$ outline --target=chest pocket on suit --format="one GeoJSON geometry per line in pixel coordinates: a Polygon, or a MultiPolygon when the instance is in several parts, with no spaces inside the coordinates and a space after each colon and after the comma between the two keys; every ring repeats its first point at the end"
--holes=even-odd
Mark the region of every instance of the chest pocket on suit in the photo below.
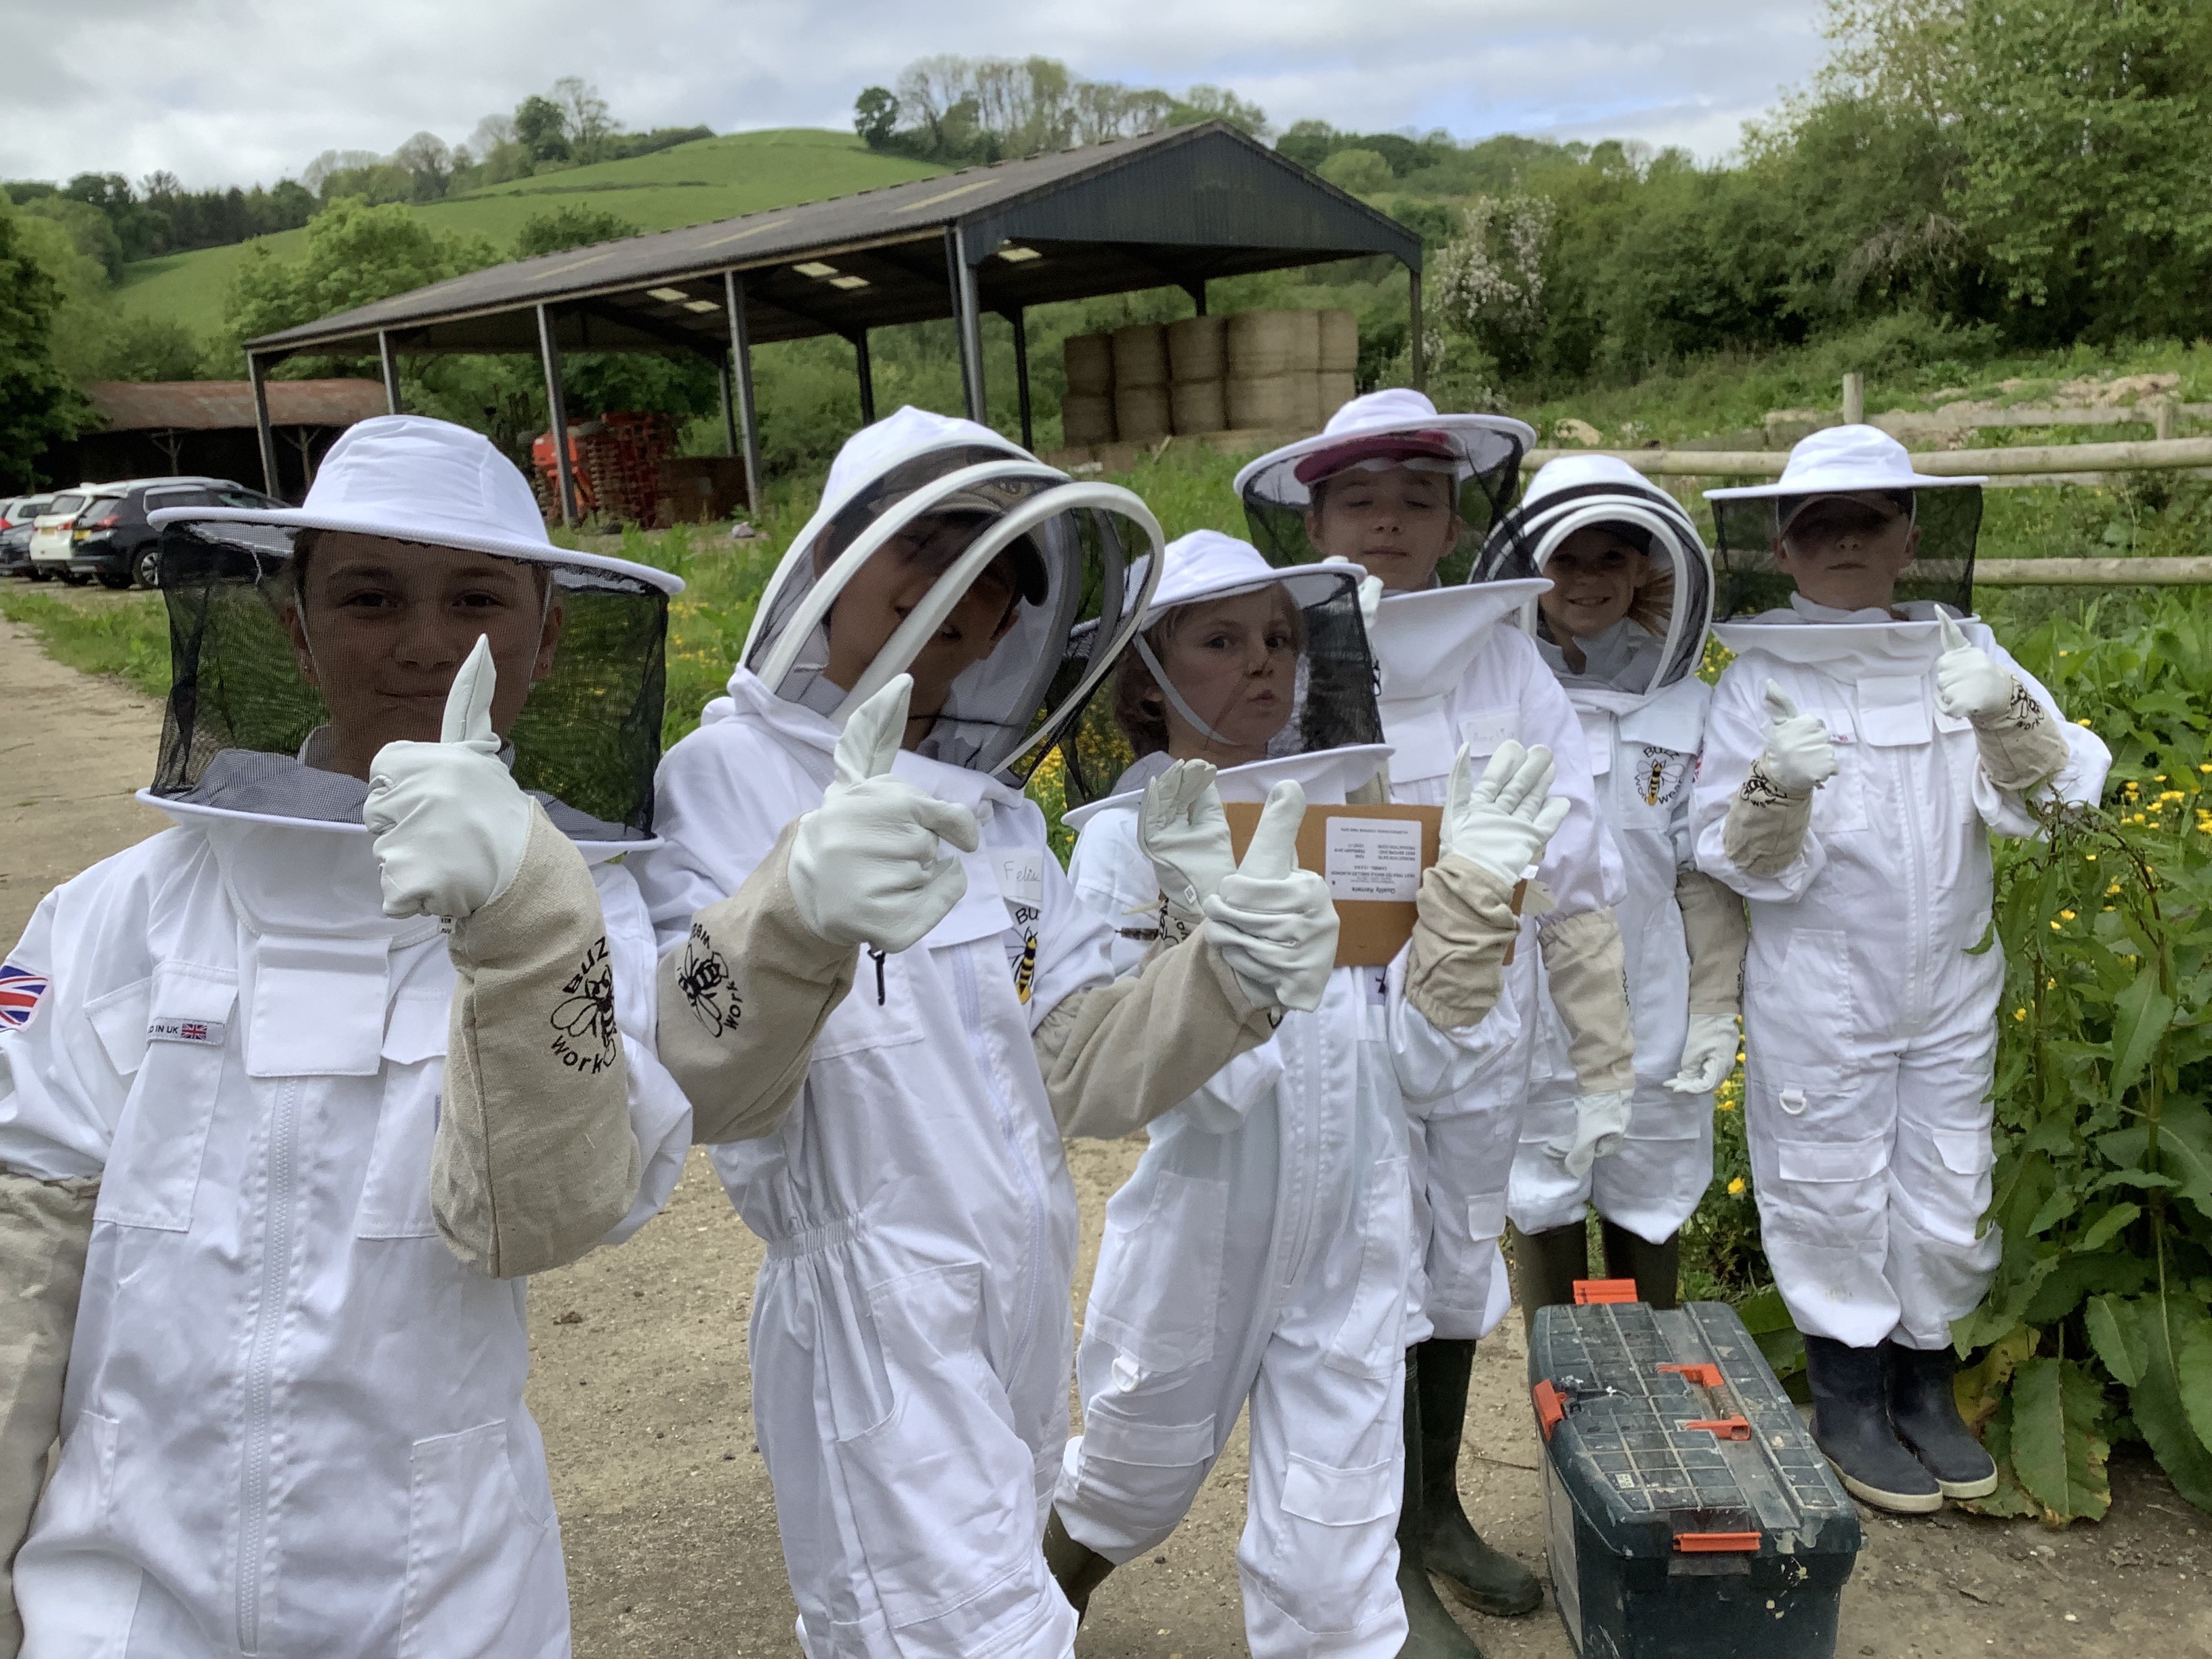
{"type": "Polygon", "coordinates": [[[234,1062],[237,975],[228,970],[171,962],[157,969],[148,987],[133,986],[88,1006],[87,1012],[119,1071],[135,1059],[135,1078],[119,1118],[95,1212],[96,1218],[123,1225],[179,1231],[189,1231],[209,1132],[228,1066],[234,1062]],[[128,1030],[140,1006],[146,1012],[134,1041],[128,1030]]]}
{"type": "Polygon", "coordinates": [[[356,1219],[356,1237],[368,1239],[427,1237],[437,1233],[429,1200],[430,1174],[448,1042],[451,992],[404,993],[393,1000],[381,1048],[384,1078],[381,1102],[356,1219]]]}

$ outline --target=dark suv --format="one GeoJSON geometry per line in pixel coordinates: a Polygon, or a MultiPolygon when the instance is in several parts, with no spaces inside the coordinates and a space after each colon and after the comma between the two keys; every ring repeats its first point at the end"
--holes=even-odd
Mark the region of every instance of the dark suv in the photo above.
{"type": "Polygon", "coordinates": [[[48,511],[52,495],[44,494],[10,498],[0,498],[0,574],[28,574],[29,569],[28,544],[38,516],[48,511]]]}
{"type": "Polygon", "coordinates": [[[179,477],[136,480],[96,487],[79,513],[70,533],[66,579],[80,583],[93,576],[110,588],[157,586],[160,534],[148,521],[149,514],[162,508],[213,506],[264,509],[284,505],[227,479],[179,477]]]}

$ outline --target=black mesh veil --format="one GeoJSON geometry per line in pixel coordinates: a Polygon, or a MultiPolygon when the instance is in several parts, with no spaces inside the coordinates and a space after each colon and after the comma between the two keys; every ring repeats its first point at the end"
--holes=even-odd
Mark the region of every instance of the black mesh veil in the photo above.
{"type": "MultiPolygon", "coordinates": [[[[283,618],[294,601],[292,552],[298,529],[233,522],[196,521],[165,528],[160,554],[161,586],[169,617],[173,676],[153,794],[167,799],[294,817],[358,823],[364,784],[337,775],[268,763],[306,755],[330,710],[299,665],[283,618]]],[[[509,735],[517,782],[542,799],[558,828],[581,839],[637,839],[650,836],[664,703],[667,593],[659,586],[617,570],[547,561],[564,617],[550,677],[536,684],[509,735]]]]}
{"type": "MultiPolygon", "coordinates": [[[[1066,763],[1066,804],[1071,809],[1141,784],[1132,770],[1153,756],[1165,761],[1172,716],[1175,728],[1265,748],[1242,759],[1272,759],[1383,742],[1373,663],[1358,602],[1357,572],[1314,572],[1288,582],[1279,580],[1214,589],[1191,599],[1152,606],[1139,635],[1087,701],[1059,744],[1066,763]],[[1286,658],[1276,681],[1280,702],[1255,709],[1249,707],[1252,659],[1265,647],[1286,658]],[[1223,650],[1243,656],[1243,672],[1208,677],[1185,668],[1223,650]]],[[[1224,749],[1209,749],[1204,757],[1226,766],[1237,759],[1224,749]]]]}
{"type": "MultiPolygon", "coordinates": [[[[1716,526],[1717,620],[1746,619],[1789,605],[1796,584],[1776,566],[1773,555],[1780,526],[1803,496],[1768,495],[1712,499],[1716,526]]],[[[1983,491],[1978,483],[1924,488],[1894,492],[1909,499],[1920,536],[1917,555],[1896,583],[1895,601],[1937,600],[1963,615],[1972,614],[1973,566],[1983,508],[1983,491]]]]}
{"type": "MultiPolygon", "coordinates": [[[[1516,435],[1501,432],[1486,432],[1455,471],[1453,484],[1458,524],[1455,538],[1437,568],[1436,580],[1445,586],[1468,580],[1486,542],[1510,505],[1517,488],[1522,447],[1516,435]]],[[[1339,486],[1342,476],[1310,485],[1297,481],[1294,459],[1261,471],[1247,481],[1242,495],[1253,544],[1274,564],[1284,565],[1315,562],[1327,556],[1310,535],[1308,518],[1316,492],[1339,486]]]]}

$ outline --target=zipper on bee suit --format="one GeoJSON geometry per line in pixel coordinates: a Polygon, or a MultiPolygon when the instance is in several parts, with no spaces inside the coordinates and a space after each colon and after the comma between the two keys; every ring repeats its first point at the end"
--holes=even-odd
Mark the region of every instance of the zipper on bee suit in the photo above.
{"type": "Polygon", "coordinates": [[[1008,1364],[1009,1376],[1018,1372],[1031,1342],[1042,1269],[1044,1197],[1034,1160],[1018,1133],[1011,1107],[1005,1098],[984,1043],[979,997],[969,946],[963,945],[954,950],[954,975],[961,1016],[971,1056],[989,1098],[1008,1154],[1021,1176],[1025,1195],[1029,1232],[1028,1259],[1021,1314],[1008,1364]]]}
{"type": "Polygon", "coordinates": [[[1326,1086],[1315,1050],[1318,1044],[1320,1018],[1291,1021],[1287,1016],[1274,1035],[1284,1050],[1285,1072],[1278,1085],[1278,1147],[1284,1163],[1277,1185],[1288,1211],[1288,1231],[1276,1270],[1285,1284],[1304,1272],[1306,1254],[1312,1243],[1314,1218],[1321,1179],[1316,1092],[1326,1086]],[[1296,1126],[1280,1109],[1286,1096],[1295,1097],[1298,1108],[1296,1126]],[[1301,1144],[1294,1149],[1290,1138],[1296,1132],[1301,1144]],[[1298,1048],[1294,1061],[1290,1051],[1293,1040],[1298,1048]]]}
{"type": "Polygon", "coordinates": [[[296,1173],[296,1133],[300,1082],[291,1079],[279,1089],[270,1121],[264,1158],[265,1195],[261,1280],[246,1376],[246,1422],[241,1467],[236,1599],[238,1642],[243,1654],[258,1653],[263,1558],[265,1553],[275,1354],[281,1331],[290,1269],[296,1173]]]}
{"type": "Polygon", "coordinates": [[[1902,1006],[1907,1009],[1924,1008],[1929,957],[1928,933],[1925,856],[1926,851],[1914,798],[1916,791],[1905,756],[1913,751],[1898,749],[1894,768],[1905,830],[1904,844],[1906,871],[1907,945],[1909,969],[1902,1006]]]}

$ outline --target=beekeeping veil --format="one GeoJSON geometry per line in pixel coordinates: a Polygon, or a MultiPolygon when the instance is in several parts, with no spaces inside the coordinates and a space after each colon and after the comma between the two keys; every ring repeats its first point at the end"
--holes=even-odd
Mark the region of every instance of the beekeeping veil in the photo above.
{"type": "MultiPolygon", "coordinates": [[[[1272,568],[1251,545],[1217,532],[1200,530],[1169,545],[1143,625],[1060,745],[1066,758],[1066,800],[1071,806],[1137,788],[1168,763],[1171,730],[1202,747],[1199,756],[1223,766],[1276,761],[1382,743],[1375,672],[1358,604],[1359,567],[1340,561],[1285,568],[1272,568]]],[[[1344,787],[1362,783],[1380,768],[1379,750],[1344,787]]]]}
{"type": "Polygon", "coordinates": [[[518,562],[545,570],[544,605],[562,608],[562,626],[550,677],[537,682],[507,737],[515,780],[541,800],[556,825],[580,842],[634,842],[651,837],[653,775],[659,755],[668,599],[684,586],[678,578],[638,563],[552,545],[528,482],[483,435],[442,421],[396,415],[356,423],[330,449],[301,507],[259,509],[181,507],[150,515],[161,533],[159,579],[169,619],[173,676],[151,800],[166,810],[240,815],[360,830],[366,783],[325,767],[331,708],[301,667],[285,621],[299,603],[298,565],[321,532],[349,532],[518,562]]]}
{"type": "Polygon", "coordinates": [[[1896,439],[1872,426],[1851,425],[1817,431],[1795,446],[1780,478],[1774,483],[1708,490],[1715,517],[1718,592],[1717,614],[1723,621],[1742,620],[1789,607],[1796,584],[1775,566],[1774,550],[1825,511],[1850,510],[1850,497],[1881,496],[1911,516],[1921,534],[1916,557],[1896,582],[1895,602],[1939,601],[1963,616],[1972,611],[1972,568],[1982,511],[1982,477],[1933,477],[1915,471],[1911,456],[1896,439]]]}
{"type": "Polygon", "coordinates": [[[1571,690],[1592,693],[1623,713],[1698,672],[1711,618],[1713,587],[1711,556],[1688,514],[1674,499],[1623,461],[1607,456],[1571,456],[1548,462],[1531,480],[1522,502],[1499,523],[1478,567],[1478,580],[1492,581],[1546,577],[1553,582],[1550,598],[1530,600],[1522,618],[1553,671],[1571,690]],[[1595,529],[1638,553],[1626,613],[1595,633],[1570,636],[1554,613],[1571,615],[1577,584],[1553,562],[1573,537],[1595,529]]]}
{"type": "Polygon", "coordinates": [[[742,663],[778,695],[838,721],[918,658],[976,580],[991,572],[1011,591],[1011,623],[989,654],[958,673],[918,752],[925,757],[995,775],[1018,787],[1100,679],[1137,625],[1164,538],[1152,514],[1132,492],[1096,482],[1078,483],[981,425],[908,407],[853,436],[833,463],[820,507],[791,545],[760,600],[742,663]],[[849,686],[830,677],[836,603],[871,561],[911,561],[942,558],[939,574],[849,686]]]}
{"type": "Polygon", "coordinates": [[[1401,467],[1436,473],[1451,482],[1458,523],[1455,542],[1437,568],[1436,580],[1444,586],[1463,581],[1516,489],[1520,460],[1535,436],[1529,426],[1509,417],[1474,414],[1440,415],[1424,393],[1395,387],[1356,398],[1341,405],[1320,434],[1267,453],[1243,468],[1235,479],[1255,545],[1274,564],[1305,563],[1322,557],[1309,532],[1308,514],[1332,483],[1362,471],[1386,471],[1401,467]]]}

